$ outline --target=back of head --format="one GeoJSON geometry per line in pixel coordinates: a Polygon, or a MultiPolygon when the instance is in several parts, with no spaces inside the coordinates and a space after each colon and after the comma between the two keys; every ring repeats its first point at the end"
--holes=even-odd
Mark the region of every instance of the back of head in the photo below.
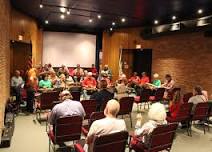
{"type": "Polygon", "coordinates": [[[159,103],[156,103],[152,104],[152,105],[148,113],[148,116],[150,120],[153,120],[158,122],[162,122],[166,120],[166,113],[165,106],[163,104],[159,103]]]}
{"type": "Polygon", "coordinates": [[[181,98],[180,91],[178,90],[179,91],[175,91],[173,97],[173,102],[175,103],[179,102],[181,98]]]}
{"type": "Polygon", "coordinates": [[[194,87],[195,95],[202,95],[202,87],[200,86],[196,86],[194,87]]]}
{"type": "Polygon", "coordinates": [[[71,94],[68,90],[65,90],[61,92],[60,95],[59,95],[61,100],[63,101],[67,99],[73,99],[72,95],[71,94]]]}
{"type": "Polygon", "coordinates": [[[103,80],[100,81],[100,86],[102,89],[106,89],[107,87],[107,81],[103,79],[103,80]]]}
{"type": "Polygon", "coordinates": [[[120,109],[120,105],[118,101],[114,99],[112,99],[108,101],[106,106],[104,110],[104,112],[105,116],[109,116],[116,117],[116,116],[118,113],[120,109]]]}

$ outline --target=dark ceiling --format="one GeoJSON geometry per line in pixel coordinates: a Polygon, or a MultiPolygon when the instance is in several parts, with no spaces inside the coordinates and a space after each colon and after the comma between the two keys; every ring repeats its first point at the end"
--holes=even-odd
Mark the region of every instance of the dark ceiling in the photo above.
{"type": "Polygon", "coordinates": [[[46,28],[59,27],[94,29],[108,29],[112,26],[112,22],[115,22],[117,24],[113,28],[129,27],[148,26],[152,26],[155,19],[159,20],[159,24],[165,24],[173,22],[172,17],[173,15],[177,16],[176,21],[180,21],[184,20],[193,19],[203,16],[212,15],[212,0],[11,0],[13,7],[37,19],[40,25],[46,28]],[[60,18],[61,13],[60,11],[60,7],[64,7],[71,10],[69,15],[65,14],[65,19],[60,18]],[[198,15],[197,11],[198,9],[202,9],[203,13],[198,15]],[[122,23],[120,18],[125,18],[126,22],[122,23]],[[101,15],[101,19],[98,19],[97,15],[101,15]],[[48,25],[45,24],[45,20],[48,20],[48,25]],[[43,8],[38,7],[41,4],[43,4],[43,8]],[[89,18],[93,20],[91,24],[89,21],[89,18]]]}

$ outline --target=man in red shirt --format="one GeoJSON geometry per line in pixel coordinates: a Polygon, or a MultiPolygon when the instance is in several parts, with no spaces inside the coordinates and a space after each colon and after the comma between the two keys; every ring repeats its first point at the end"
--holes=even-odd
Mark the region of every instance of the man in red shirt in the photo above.
{"type": "Polygon", "coordinates": [[[86,76],[85,78],[82,82],[82,84],[84,91],[84,96],[85,100],[87,97],[87,93],[91,94],[92,93],[96,90],[96,86],[97,84],[96,79],[92,76],[92,72],[88,72],[87,78],[86,76]]]}
{"type": "Polygon", "coordinates": [[[97,78],[97,73],[98,75],[97,70],[94,64],[92,64],[92,66],[90,70],[90,72],[92,72],[93,77],[97,78]]]}
{"type": "Polygon", "coordinates": [[[129,82],[130,83],[135,84],[139,84],[140,80],[140,78],[137,74],[137,72],[134,72],[132,77],[128,80],[129,82]]]}
{"type": "Polygon", "coordinates": [[[142,76],[140,80],[140,84],[143,85],[150,82],[150,80],[146,73],[147,72],[142,72],[142,76]]]}

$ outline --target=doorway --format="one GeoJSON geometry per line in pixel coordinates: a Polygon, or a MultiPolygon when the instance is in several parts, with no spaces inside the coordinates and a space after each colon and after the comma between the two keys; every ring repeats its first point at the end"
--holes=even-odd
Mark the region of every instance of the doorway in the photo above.
{"type": "Polygon", "coordinates": [[[122,65],[123,73],[125,73],[129,79],[133,72],[137,72],[140,76],[142,72],[146,72],[149,77],[151,78],[152,66],[152,49],[123,49],[122,54],[122,65]]]}
{"type": "Polygon", "coordinates": [[[31,43],[27,43],[16,41],[12,41],[11,44],[11,49],[10,62],[11,60],[10,65],[10,72],[13,76],[13,74],[15,70],[20,70],[24,72],[24,73],[26,72],[28,68],[29,60],[33,59],[32,58],[32,47],[31,43]]]}

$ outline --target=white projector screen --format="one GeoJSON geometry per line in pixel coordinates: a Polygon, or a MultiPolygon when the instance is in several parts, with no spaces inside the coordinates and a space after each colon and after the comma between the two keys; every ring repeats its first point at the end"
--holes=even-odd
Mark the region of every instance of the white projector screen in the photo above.
{"type": "Polygon", "coordinates": [[[92,64],[95,64],[96,54],[96,35],[84,34],[78,33],[50,32],[44,32],[43,37],[43,54],[42,63],[45,64],[51,63],[53,67],[59,67],[63,64],[67,66],[68,67],[76,67],[76,64],[80,64],[82,68],[83,67],[91,67],[92,64]]]}

